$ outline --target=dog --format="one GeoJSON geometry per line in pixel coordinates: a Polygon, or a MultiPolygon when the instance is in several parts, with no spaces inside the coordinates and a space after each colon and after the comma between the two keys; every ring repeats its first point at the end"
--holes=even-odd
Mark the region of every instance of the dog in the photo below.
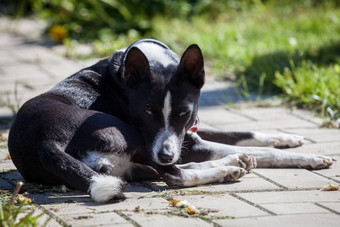
{"type": "Polygon", "coordinates": [[[205,78],[203,55],[198,45],[194,44],[189,46],[180,58],[163,43],[152,39],[142,39],[121,50],[116,51],[112,57],[103,60],[70,76],[48,91],[28,101],[20,108],[10,130],[8,144],[9,152],[16,167],[26,181],[49,185],[64,185],[88,193],[94,201],[101,203],[125,199],[123,192],[126,182],[163,179],[169,186],[186,187],[210,183],[236,181],[255,167],[277,167],[322,169],[331,166],[334,160],[327,156],[286,152],[274,147],[295,147],[303,144],[303,136],[284,134],[269,135],[257,132],[226,132],[201,129],[197,130],[198,116],[198,101],[205,78]]]}

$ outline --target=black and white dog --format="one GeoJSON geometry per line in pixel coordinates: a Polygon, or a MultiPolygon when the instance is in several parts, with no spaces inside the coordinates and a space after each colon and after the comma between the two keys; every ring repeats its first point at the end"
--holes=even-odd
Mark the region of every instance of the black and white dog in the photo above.
{"type": "Polygon", "coordinates": [[[135,42],[125,49],[116,51],[111,58],[103,60],[92,66],[84,69],[65,79],[49,91],[30,100],[21,107],[11,128],[8,145],[12,160],[23,177],[28,181],[51,185],[64,185],[89,193],[96,202],[104,202],[125,198],[122,193],[126,181],[138,181],[162,178],[169,186],[191,186],[209,183],[233,181],[245,175],[246,172],[256,167],[296,167],[317,169],[326,168],[332,165],[332,158],[326,156],[292,153],[273,148],[249,147],[245,146],[264,146],[273,145],[277,147],[285,146],[292,147],[299,146],[304,142],[301,136],[285,134],[270,135],[254,132],[223,132],[201,129],[196,133],[195,123],[197,116],[198,100],[205,76],[202,52],[197,45],[190,45],[180,58],[165,45],[157,40],[146,39],[135,42]]]}

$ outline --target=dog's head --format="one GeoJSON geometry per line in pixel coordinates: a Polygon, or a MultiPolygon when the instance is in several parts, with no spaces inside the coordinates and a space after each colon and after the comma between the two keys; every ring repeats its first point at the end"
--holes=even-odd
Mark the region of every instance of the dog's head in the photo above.
{"type": "Polygon", "coordinates": [[[205,74],[204,69],[203,55],[199,47],[195,44],[188,47],[180,59],[165,45],[153,40],[149,40],[135,44],[126,50],[122,65],[120,72],[123,80],[126,86],[129,90],[129,101],[131,117],[135,126],[139,127],[145,139],[146,144],[152,154],[153,159],[157,164],[164,165],[169,165],[174,163],[179,159],[185,134],[192,126],[197,116],[198,99],[200,95],[200,91],[204,83],[205,74]]]}

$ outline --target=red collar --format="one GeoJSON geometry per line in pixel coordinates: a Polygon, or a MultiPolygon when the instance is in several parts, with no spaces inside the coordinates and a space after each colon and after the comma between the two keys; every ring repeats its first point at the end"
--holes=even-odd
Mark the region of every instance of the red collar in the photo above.
{"type": "Polygon", "coordinates": [[[198,130],[199,120],[198,116],[195,120],[193,126],[188,130],[194,133],[196,133],[198,130]]]}

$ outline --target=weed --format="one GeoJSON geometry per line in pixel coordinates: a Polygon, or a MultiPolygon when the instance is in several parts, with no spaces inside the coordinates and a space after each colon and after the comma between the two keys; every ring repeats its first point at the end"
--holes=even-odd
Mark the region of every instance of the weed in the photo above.
{"type": "MultiPolygon", "coordinates": [[[[0,220],[1,226],[6,227],[29,226],[37,226],[39,220],[45,213],[45,211],[35,216],[36,209],[27,206],[28,203],[27,200],[22,200],[18,199],[18,194],[23,184],[22,182],[18,182],[16,187],[11,197],[7,191],[1,196],[0,205],[0,220]]],[[[49,218],[40,226],[46,226],[50,220],[49,218]]]]}

